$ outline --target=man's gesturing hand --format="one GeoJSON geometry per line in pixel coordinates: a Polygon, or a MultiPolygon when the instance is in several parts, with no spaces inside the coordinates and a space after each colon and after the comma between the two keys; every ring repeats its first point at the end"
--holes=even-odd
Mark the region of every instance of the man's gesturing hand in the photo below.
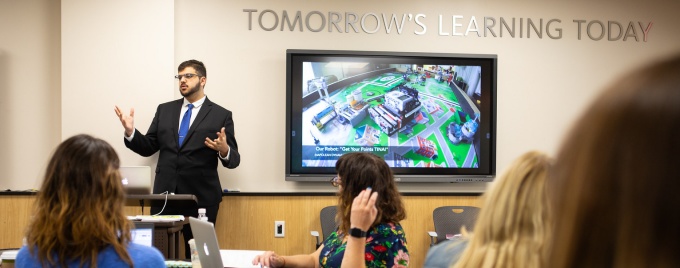
{"type": "Polygon", "coordinates": [[[228,154],[230,148],[229,147],[226,141],[225,127],[222,127],[220,132],[217,132],[217,138],[213,140],[208,137],[205,138],[205,145],[212,149],[217,151],[220,153],[220,157],[226,157],[228,154]]]}
{"type": "Polygon", "coordinates": [[[125,115],[122,111],[118,106],[115,106],[114,110],[116,114],[121,122],[125,130],[125,134],[128,138],[129,137],[133,134],[134,128],[134,108],[131,108],[130,111],[129,115],[125,115]]]}

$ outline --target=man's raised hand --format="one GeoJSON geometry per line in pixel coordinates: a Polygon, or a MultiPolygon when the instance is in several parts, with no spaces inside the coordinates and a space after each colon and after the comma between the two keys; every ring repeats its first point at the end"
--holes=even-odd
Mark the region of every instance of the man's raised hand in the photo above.
{"type": "Polygon", "coordinates": [[[129,137],[133,134],[134,128],[134,108],[131,108],[130,111],[129,115],[125,115],[122,111],[118,106],[115,106],[114,110],[125,130],[125,134],[128,138],[129,137]]]}

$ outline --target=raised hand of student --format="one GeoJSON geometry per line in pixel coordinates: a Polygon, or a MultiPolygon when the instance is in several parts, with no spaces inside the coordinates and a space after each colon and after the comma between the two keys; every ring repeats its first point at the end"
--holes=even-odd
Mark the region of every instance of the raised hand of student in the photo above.
{"type": "Polygon", "coordinates": [[[352,205],[350,218],[350,222],[351,228],[358,228],[366,232],[370,228],[377,216],[377,209],[375,205],[378,196],[378,192],[372,192],[372,188],[368,188],[361,191],[358,196],[354,198],[352,205]]]}

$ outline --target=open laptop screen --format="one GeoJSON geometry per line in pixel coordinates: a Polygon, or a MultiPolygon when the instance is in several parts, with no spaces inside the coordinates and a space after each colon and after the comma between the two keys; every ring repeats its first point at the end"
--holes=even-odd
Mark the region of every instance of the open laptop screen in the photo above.
{"type": "Polygon", "coordinates": [[[147,222],[134,222],[135,228],[131,230],[131,238],[133,243],[144,245],[152,247],[153,245],[154,224],[147,222]]]}

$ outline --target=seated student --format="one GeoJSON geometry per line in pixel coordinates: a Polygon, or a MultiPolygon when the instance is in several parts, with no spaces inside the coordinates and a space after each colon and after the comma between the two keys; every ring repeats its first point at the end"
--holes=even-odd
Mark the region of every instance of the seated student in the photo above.
{"type": "Polygon", "coordinates": [[[545,255],[544,251],[550,229],[546,190],[546,180],[553,161],[543,153],[532,151],[522,155],[513,162],[505,173],[495,181],[484,195],[484,205],[481,209],[472,236],[461,239],[443,242],[431,248],[427,255],[424,267],[430,268],[437,267],[516,267],[521,268],[544,267],[545,255]]]}
{"type": "Polygon", "coordinates": [[[625,76],[597,97],[573,127],[564,142],[557,157],[555,175],[548,188],[555,206],[555,224],[554,241],[549,259],[550,267],[680,267],[680,163],[680,55],[634,71],[625,76]]]}
{"type": "Polygon", "coordinates": [[[35,202],[37,210],[29,225],[26,236],[27,245],[21,248],[16,258],[16,267],[165,267],[164,258],[157,249],[131,243],[130,222],[124,214],[124,193],[118,168],[120,161],[114,149],[105,141],[86,135],[77,135],[66,140],[59,145],[48,163],[43,183],[35,202]]]}
{"type": "Polygon", "coordinates": [[[395,184],[391,170],[384,160],[376,155],[365,153],[349,153],[340,157],[336,164],[337,176],[331,182],[334,186],[339,188],[338,218],[340,223],[338,229],[324,240],[323,244],[314,252],[308,255],[281,256],[271,251],[266,252],[256,257],[252,263],[270,267],[347,267],[355,268],[366,267],[408,267],[409,257],[406,245],[405,234],[399,222],[406,217],[403,203],[395,184]]]}

